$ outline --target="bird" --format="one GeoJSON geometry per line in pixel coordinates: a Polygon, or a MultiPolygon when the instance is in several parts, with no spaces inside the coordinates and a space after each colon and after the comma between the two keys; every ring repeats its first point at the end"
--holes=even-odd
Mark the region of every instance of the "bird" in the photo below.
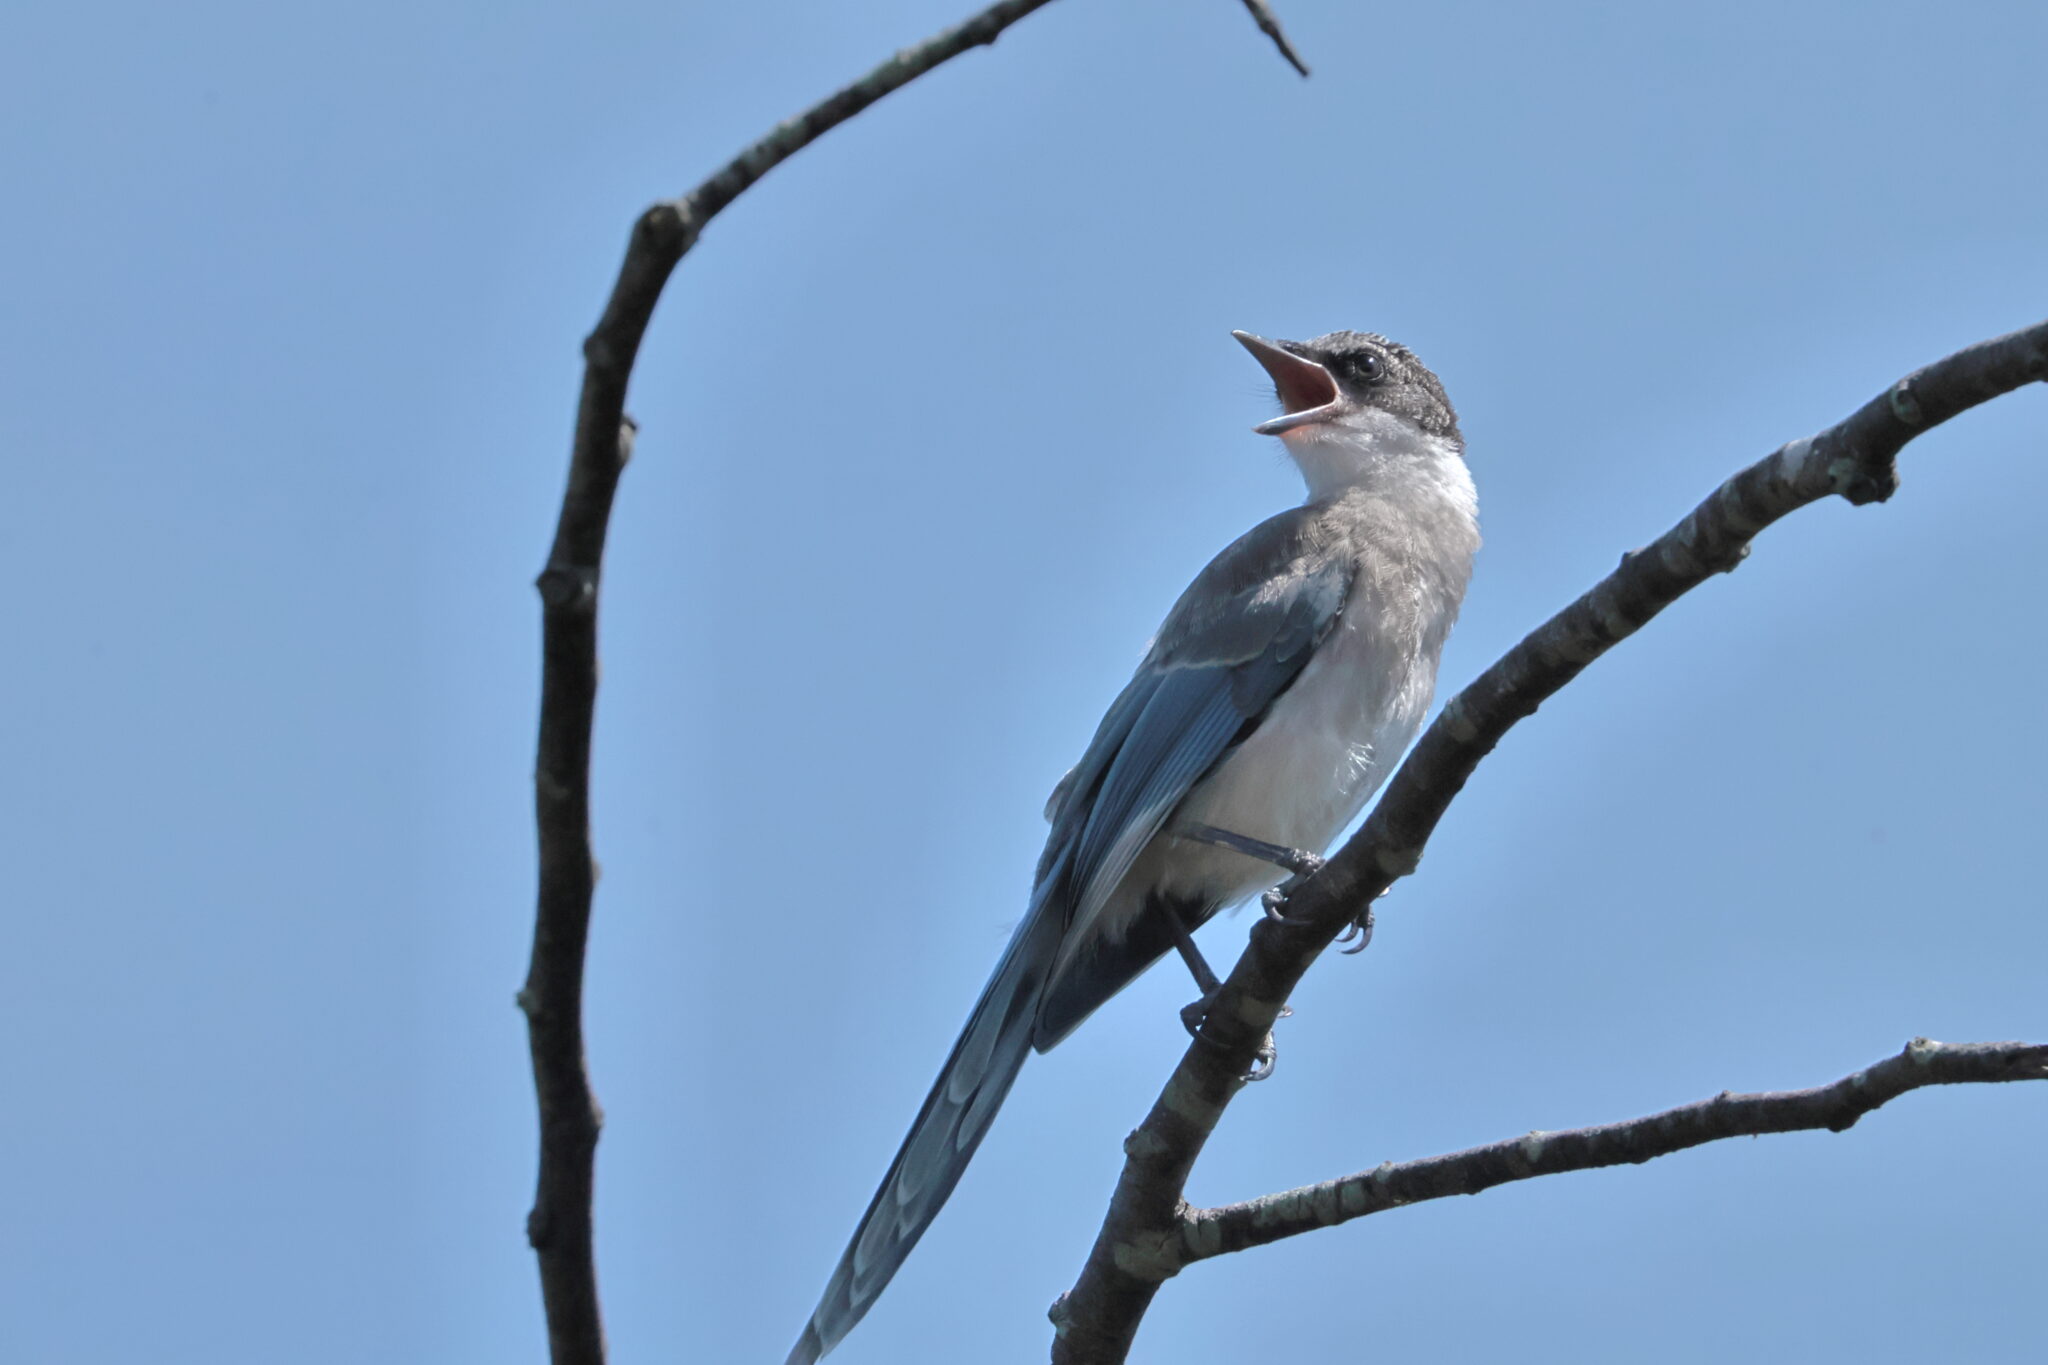
{"type": "Polygon", "coordinates": [[[1048,1050],[1170,949],[1182,952],[1203,994],[1182,1016],[1194,1032],[1216,983],[1189,935],[1218,912],[1264,891],[1270,912],[1282,913],[1288,883],[1315,870],[1322,850],[1358,815],[1417,732],[1432,701],[1439,658],[1462,602],[1480,542],[1476,498],[1456,414],[1440,380],[1411,350],[1378,334],[1343,330],[1298,343],[1233,332],[1271,379],[1281,412],[1252,430],[1279,439],[1307,485],[1305,501],[1254,526],[1206,565],[1169,611],[1132,676],[1045,807],[1050,833],[1019,923],[786,1362],[811,1365],[836,1346],[870,1309],[955,1188],[1030,1052],[1048,1050]]]}

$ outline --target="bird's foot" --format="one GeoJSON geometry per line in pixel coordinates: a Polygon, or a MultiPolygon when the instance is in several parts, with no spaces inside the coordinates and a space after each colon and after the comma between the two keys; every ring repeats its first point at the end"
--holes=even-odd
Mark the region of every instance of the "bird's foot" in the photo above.
{"type": "MultiPolygon", "coordinates": [[[[1181,1021],[1191,1037],[1207,1045],[1220,1048],[1222,1045],[1204,1034],[1202,1027],[1221,987],[1220,983],[1180,1010],[1181,1021]]],[[[1271,1075],[1277,1062],[1277,1047],[1272,1032],[1268,1031],[1255,1051],[1253,1065],[1243,1078],[1247,1082],[1261,1081],[1271,1075]]],[[[1290,1006],[1282,1005],[1279,1016],[1283,1018],[1291,1016],[1293,1012],[1290,1006]]]]}
{"type": "MultiPolygon", "coordinates": [[[[1352,920],[1333,942],[1351,945],[1340,950],[1347,955],[1354,955],[1363,951],[1371,943],[1376,923],[1374,909],[1370,904],[1363,912],[1352,920]]],[[[1283,923],[1288,922],[1286,908],[1289,894],[1296,886],[1301,878],[1296,877],[1264,893],[1261,900],[1268,918],[1283,923]]]]}
{"type": "Polygon", "coordinates": [[[1184,838],[1225,848],[1287,870],[1291,874],[1283,883],[1263,893],[1261,902],[1269,918],[1284,921],[1287,898],[1303,881],[1321,870],[1327,860],[1311,852],[1272,843],[1200,823],[1186,823],[1176,828],[1175,833],[1184,838]]]}
{"type": "Polygon", "coordinates": [[[1286,911],[1289,898],[1304,880],[1321,867],[1323,860],[1312,855],[1302,855],[1313,859],[1315,866],[1306,871],[1297,872],[1282,883],[1262,894],[1261,903],[1268,918],[1276,921],[1285,922],[1288,918],[1286,911]]]}

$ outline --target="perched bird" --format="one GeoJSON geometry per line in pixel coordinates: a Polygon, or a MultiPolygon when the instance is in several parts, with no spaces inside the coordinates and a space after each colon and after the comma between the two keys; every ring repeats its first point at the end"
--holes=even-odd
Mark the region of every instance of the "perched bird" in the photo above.
{"type": "Polygon", "coordinates": [[[956,1185],[1031,1049],[1046,1051],[1172,947],[1182,949],[1205,995],[1186,1016],[1192,1029],[1215,983],[1188,935],[1218,911],[1318,864],[1315,855],[1353,820],[1414,736],[1432,699],[1439,656],[1465,593],[1478,540],[1476,497],[1454,411],[1439,380],[1406,348],[1376,335],[1341,330],[1307,342],[1273,342],[1241,331],[1234,334],[1271,376],[1283,413],[1253,429],[1281,439],[1308,486],[1305,503],[1260,523],[1217,556],[1181,595],[1080,760],[1054,790],[1045,812],[1051,828],[1026,911],[787,1362],[809,1365],[834,1347],[871,1307],[956,1185]]]}

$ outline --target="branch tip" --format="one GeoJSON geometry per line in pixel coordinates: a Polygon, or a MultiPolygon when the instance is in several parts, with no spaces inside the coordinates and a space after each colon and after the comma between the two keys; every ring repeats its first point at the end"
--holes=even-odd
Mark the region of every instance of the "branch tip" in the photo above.
{"type": "Polygon", "coordinates": [[[1395,1164],[1214,1209],[1190,1210],[1183,1222],[1203,1227],[1202,1238],[1182,1237],[1183,1264],[1239,1251],[1411,1203],[1483,1192],[1500,1185],[1551,1175],[1647,1161],[1719,1140],[1801,1131],[1846,1131],[1865,1115],[1908,1092],[1933,1085],[1998,1083],[2047,1078],[2048,1046],[2022,1043],[1945,1044],[1919,1039],[1901,1052],[1834,1082],[1799,1091],[1740,1094],[1724,1091],[1712,1098],[1640,1118],[1587,1128],[1534,1132],[1464,1151],[1395,1164]]]}
{"type": "Polygon", "coordinates": [[[1280,54],[1302,78],[1310,77],[1310,70],[1295,50],[1270,7],[1264,0],[1243,0],[1245,7],[1259,28],[1272,42],[1280,54]]]}

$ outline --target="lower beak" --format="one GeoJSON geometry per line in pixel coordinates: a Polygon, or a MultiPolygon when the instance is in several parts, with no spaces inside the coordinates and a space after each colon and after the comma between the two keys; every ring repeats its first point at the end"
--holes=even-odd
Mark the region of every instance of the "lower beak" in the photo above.
{"type": "Polygon", "coordinates": [[[1283,415],[1258,424],[1252,429],[1259,434],[1276,436],[1333,419],[1339,414],[1339,391],[1333,378],[1322,365],[1293,353],[1286,346],[1241,330],[1232,334],[1259,362],[1274,381],[1277,397],[1286,410],[1283,415]]]}

